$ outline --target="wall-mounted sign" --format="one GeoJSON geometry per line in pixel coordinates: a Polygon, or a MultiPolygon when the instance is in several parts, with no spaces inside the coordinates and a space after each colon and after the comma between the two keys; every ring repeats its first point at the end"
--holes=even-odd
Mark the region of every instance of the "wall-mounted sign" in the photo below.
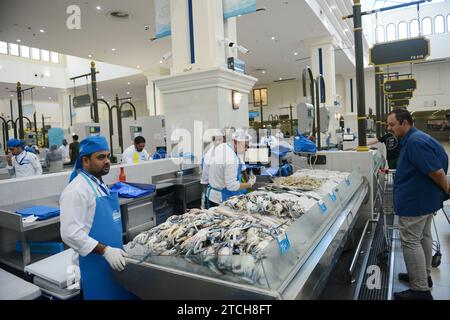
{"type": "Polygon", "coordinates": [[[404,79],[402,80],[389,80],[384,83],[384,94],[395,93],[412,92],[416,90],[417,88],[417,81],[414,79],[404,79]]]}
{"type": "Polygon", "coordinates": [[[392,101],[393,100],[398,100],[411,99],[413,96],[413,92],[403,92],[399,93],[393,93],[387,94],[387,98],[392,101]]]}
{"type": "Polygon", "coordinates": [[[390,65],[404,63],[416,62],[425,60],[430,54],[430,41],[423,37],[415,38],[376,44],[370,49],[370,64],[378,66],[390,65]]]}
{"type": "Polygon", "coordinates": [[[409,106],[410,100],[404,99],[406,100],[395,100],[389,101],[389,105],[391,108],[400,107],[405,107],[409,106]]]}

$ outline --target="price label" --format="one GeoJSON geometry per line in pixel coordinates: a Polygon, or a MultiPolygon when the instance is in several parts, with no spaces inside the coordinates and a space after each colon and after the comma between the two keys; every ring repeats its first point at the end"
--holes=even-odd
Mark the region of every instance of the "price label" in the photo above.
{"type": "Polygon", "coordinates": [[[321,209],[323,213],[327,213],[328,209],[326,205],[323,201],[319,201],[318,203],[320,208],[321,209]]]}
{"type": "Polygon", "coordinates": [[[345,183],[346,181],[347,186],[350,186],[350,179],[349,178],[345,178],[345,183]]]}
{"type": "Polygon", "coordinates": [[[330,199],[334,202],[338,201],[337,200],[337,197],[335,193],[332,191],[330,192],[329,193],[330,199]]]}
{"type": "Polygon", "coordinates": [[[286,233],[283,233],[277,237],[277,241],[282,255],[283,254],[286,253],[290,248],[291,246],[288,237],[286,233]]]}

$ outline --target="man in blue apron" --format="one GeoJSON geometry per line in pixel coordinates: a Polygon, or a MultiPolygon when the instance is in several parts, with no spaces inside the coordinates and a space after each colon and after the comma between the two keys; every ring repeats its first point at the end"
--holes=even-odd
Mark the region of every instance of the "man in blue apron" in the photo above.
{"type": "Polygon", "coordinates": [[[111,268],[117,271],[123,271],[126,265],[126,254],[123,250],[121,214],[117,193],[110,192],[108,186],[103,182],[102,177],[110,172],[110,155],[108,143],[103,136],[95,136],[84,139],[80,144],[79,154],[70,179],[70,183],[64,190],[60,198],[61,222],[61,236],[63,241],[77,252],[79,256],[79,262],[83,295],[86,300],[106,300],[127,299],[134,298],[131,294],[121,287],[112,279],[111,268]]]}
{"type": "Polygon", "coordinates": [[[244,131],[240,130],[233,133],[233,149],[227,143],[223,143],[217,146],[214,151],[214,155],[210,160],[208,175],[208,185],[206,193],[206,200],[207,208],[218,206],[222,202],[227,200],[231,197],[247,193],[247,189],[251,189],[257,179],[253,175],[246,184],[241,182],[242,175],[243,163],[238,155],[244,155],[249,146],[250,136],[244,131]]]}

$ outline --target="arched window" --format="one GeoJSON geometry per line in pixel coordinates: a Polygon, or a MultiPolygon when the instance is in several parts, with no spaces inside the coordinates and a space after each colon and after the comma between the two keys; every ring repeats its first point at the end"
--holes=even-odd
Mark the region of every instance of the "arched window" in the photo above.
{"type": "Polygon", "coordinates": [[[419,24],[417,19],[414,19],[410,21],[410,35],[412,38],[415,37],[419,37],[419,24]]]}
{"type": "Polygon", "coordinates": [[[447,32],[450,32],[450,14],[448,15],[447,16],[447,32]]]}
{"type": "Polygon", "coordinates": [[[422,31],[423,35],[431,35],[433,33],[432,26],[432,19],[429,17],[424,17],[422,21],[422,31]]]}
{"type": "Polygon", "coordinates": [[[386,28],[387,40],[388,41],[393,41],[397,39],[396,29],[396,25],[392,23],[390,24],[388,24],[386,28]]]}
{"type": "Polygon", "coordinates": [[[439,33],[444,33],[445,31],[445,21],[444,16],[440,15],[439,15],[434,18],[434,33],[438,34],[439,33]]]}
{"type": "Polygon", "coordinates": [[[384,26],[379,25],[376,29],[376,43],[385,42],[385,31],[384,26]]]}
{"type": "Polygon", "coordinates": [[[404,39],[408,38],[408,25],[405,21],[401,21],[398,25],[398,39],[404,39]]]}

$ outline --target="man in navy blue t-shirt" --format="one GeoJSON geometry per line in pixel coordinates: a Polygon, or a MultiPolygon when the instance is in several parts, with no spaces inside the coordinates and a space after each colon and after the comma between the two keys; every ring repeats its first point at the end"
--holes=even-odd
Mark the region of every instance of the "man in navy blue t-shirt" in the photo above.
{"type": "Polygon", "coordinates": [[[411,114],[406,109],[398,109],[391,112],[387,117],[388,131],[399,139],[401,148],[394,184],[394,209],[399,218],[399,228],[405,263],[408,273],[399,273],[399,280],[409,281],[411,289],[401,292],[394,293],[394,298],[400,300],[433,300],[430,290],[432,286],[431,274],[432,246],[431,224],[434,213],[443,207],[443,203],[447,198],[450,189],[450,185],[446,178],[448,167],[448,156],[440,143],[430,136],[414,127],[411,114]]]}

